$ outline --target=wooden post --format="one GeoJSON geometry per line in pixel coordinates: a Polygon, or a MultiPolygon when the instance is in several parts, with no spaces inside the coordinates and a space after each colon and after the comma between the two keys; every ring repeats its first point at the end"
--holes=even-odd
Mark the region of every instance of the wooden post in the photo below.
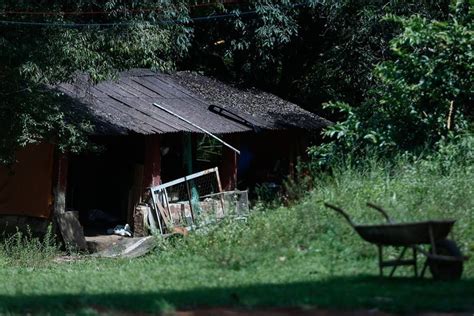
{"type": "Polygon", "coordinates": [[[68,158],[66,154],[59,153],[56,155],[55,168],[55,172],[54,195],[54,215],[65,213],[66,207],[66,196],[67,186],[68,164],[68,158]]]}
{"type": "MultiPolygon", "coordinates": [[[[157,134],[153,135],[146,135],[145,138],[144,158],[143,175],[143,189],[146,190],[146,188],[152,187],[161,184],[161,156],[160,135],[157,134]]],[[[156,212],[156,214],[161,234],[163,234],[163,230],[162,226],[159,212],[156,212]]],[[[157,207],[154,199],[153,192],[150,191],[152,195],[152,202],[156,205],[152,205],[154,210],[157,207]]],[[[149,218],[151,223],[157,227],[152,214],[149,218]]],[[[141,194],[145,194],[145,192],[141,192],[141,194]]]]}
{"type": "MultiPolygon", "coordinates": [[[[193,136],[189,133],[183,133],[183,164],[187,174],[188,175],[193,173],[193,136]]],[[[189,183],[189,181],[186,177],[185,181],[189,202],[190,207],[190,211],[193,223],[194,225],[195,215],[195,211],[198,215],[200,212],[200,208],[199,193],[194,183],[189,183]]]]}
{"type": "Polygon", "coordinates": [[[160,139],[160,135],[156,134],[154,135],[149,135],[145,136],[145,152],[144,163],[143,184],[144,188],[146,188],[159,185],[161,182],[161,162],[160,139]]]}
{"type": "Polygon", "coordinates": [[[292,136],[289,140],[289,170],[288,174],[293,181],[295,179],[296,171],[296,155],[297,147],[296,143],[297,141],[297,137],[293,138],[292,136]]]}
{"type": "Polygon", "coordinates": [[[87,244],[84,235],[83,229],[77,219],[72,212],[66,212],[66,195],[67,187],[68,165],[68,155],[61,153],[57,153],[56,155],[54,193],[54,218],[67,248],[71,248],[75,250],[83,251],[87,250],[87,244]]]}
{"type": "MultiPolygon", "coordinates": [[[[222,155],[222,164],[219,169],[221,174],[222,188],[226,191],[236,190],[237,185],[237,177],[238,161],[238,157],[237,153],[230,149],[224,146],[222,150],[223,150],[222,155]]],[[[235,146],[234,144],[238,142],[238,135],[230,135],[223,138],[227,141],[231,143],[235,146]]]]}

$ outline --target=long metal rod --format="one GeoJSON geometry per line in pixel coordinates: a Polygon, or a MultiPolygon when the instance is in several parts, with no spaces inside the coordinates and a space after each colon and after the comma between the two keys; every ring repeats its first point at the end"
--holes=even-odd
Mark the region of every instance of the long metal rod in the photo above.
{"type": "Polygon", "coordinates": [[[217,167],[213,168],[212,168],[199,172],[177,179],[149,188],[153,191],[162,190],[171,186],[181,183],[185,182],[185,181],[194,179],[211,173],[216,172],[217,167]]]}
{"type": "Polygon", "coordinates": [[[224,141],[210,132],[199,126],[193,123],[181,116],[156,103],[153,103],[153,105],[170,114],[180,119],[198,129],[217,140],[221,143],[235,152],[240,155],[240,151],[234,147],[224,141]]]}

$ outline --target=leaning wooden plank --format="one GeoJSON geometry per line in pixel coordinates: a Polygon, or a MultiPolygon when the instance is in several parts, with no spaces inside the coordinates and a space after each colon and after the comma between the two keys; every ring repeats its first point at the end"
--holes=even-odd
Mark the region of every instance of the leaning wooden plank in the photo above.
{"type": "Polygon", "coordinates": [[[120,237],[109,247],[103,250],[92,255],[92,256],[96,257],[117,258],[134,258],[139,257],[145,255],[153,250],[156,245],[156,240],[154,236],[146,236],[148,237],[134,238],[126,238],[120,237]]]}
{"type": "Polygon", "coordinates": [[[87,250],[87,244],[84,236],[83,229],[78,220],[72,212],[65,212],[63,213],[59,213],[55,216],[59,230],[66,246],[66,247],[71,248],[74,250],[83,251],[87,250]]]}
{"type": "Polygon", "coordinates": [[[156,203],[156,205],[159,211],[159,214],[161,214],[161,216],[165,221],[166,224],[170,225],[171,221],[171,218],[169,217],[161,203],[162,202],[158,200],[156,203]]]}
{"type": "MultiPolygon", "coordinates": [[[[156,208],[157,203],[155,195],[153,191],[152,190],[150,191],[151,195],[151,199],[152,205],[149,215],[150,221],[151,226],[153,229],[153,225],[156,229],[156,222],[154,222],[154,217],[153,213],[155,213],[157,217],[158,227],[159,225],[160,234],[162,234],[164,233],[162,224],[160,218],[160,216],[156,208]],[[153,211],[152,213],[151,211],[152,209],[153,211]],[[152,219],[153,221],[153,222],[151,221],[152,219]]],[[[152,230],[152,234],[156,232],[152,230]]]]}
{"type": "Polygon", "coordinates": [[[151,209],[152,208],[148,208],[148,212],[147,217],[148,220],[151,233],[154,235],[158,233],[158,231],[154,217],[153,213],[151,209]]]}

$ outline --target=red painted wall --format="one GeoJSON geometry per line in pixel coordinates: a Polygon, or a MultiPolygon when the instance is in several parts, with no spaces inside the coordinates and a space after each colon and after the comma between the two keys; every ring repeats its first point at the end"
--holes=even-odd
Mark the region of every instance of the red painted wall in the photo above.
{"type": "Polygon", "coordinates": [[[160,147],[161,149],[160,140],[160,135],[148,135],[145,139],[145,148],[144,171],[144,188],[159,185],[161,182],[161,154],[160,147]]]}
{"type": "Polygon", "coordinates": [[[52,188],[54,152],[54,145],[44,143],[36,145],[30,145],[25,148],[18,151],[17,156],[18,161],[11,170],[5,167],[0,167],[0,215],[18,215],[44,218],[48,218],[51,212],[52,198],[52,188]]]}

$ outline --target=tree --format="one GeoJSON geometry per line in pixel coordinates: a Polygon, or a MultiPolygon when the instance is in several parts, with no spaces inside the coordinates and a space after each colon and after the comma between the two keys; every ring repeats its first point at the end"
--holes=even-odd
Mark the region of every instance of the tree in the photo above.
{"type": "Polygon", "coordinates": [[[329,1],[323,1],[313,12],[303,11],[299,17],[300,23],[300,34],[289,53],[284,55],[290,57],[285,63],[285,70],[280,87],[291,87],[290,95],[301,103],[313,110],[320,110],[323,103],[332,100],[338,100],[347,102],[355,106],[364,100],[374,83],[373,69],[375,65],[392,57],[389,46],[389,41],[401,31],[400,26],[382,18],[388,14],[407,17],[416,14],[431,19],[446,19],[449,12],[449,0],[439,1],[383,1],[377,0],[355,1],[329,1]]]}
{"type": "Polygon", "coordinates": [[[382,20],[385,14],[394,14],[405,16],[419,14],[428,18],[445,19],[449,12],[449,0],[437,1],[390,1],[386,0],[344,1],[335,0],[303,1],[253,0],[241,4],[207,7],[198,14],[237,14],[234,17],[196,24],[193,48],[185,66],[187,68],[193,67],[225,78],[229,78],[268,90],[304,106],[308,109],[316,112],[321,111],[321,103],[336,99],[356,104],[361,102],[373,83],[372,69],[378,63],[390,57],[388,41],[401,31],[395,23],[382,20]]]}
{"type": "Polygon", "coordinates": [[[225,5],[219,4],[194,11],[196,15],[204,15],[225,16],[225,18],[200,22],[195,24],[195,35],[193,43],[193,49],[184,67],[203,70],[226,79],[234,80],[251,85],[257,85],[271,89],[278,81],[284,50],[295,38],[298,34],[297,13],[302,9],[315,6],[316,1],[305,1],[299,2],[284,0],[249,0],[225,5]]]}
{"type": "Polygon", "coordinates": [[[403,31],[391,41],[390,46],[393,59],[380,63],[373,71],[376,83],[361,106],[356,108],[341,102],[330,103],[329,107],[340,109],[346,113],[347,119],[328,129],[325,134],[336,139],[332,151],[363,153],[367,146],[371,147],[390,155],[397,152],[412,151],[421,148],[434,148],[439,141],[451,133],[458,134],[462,132],[472,131],[472,125],[474,85],[474,33],[472,12],[464,10],[464,15],[459,12],[446,21],[429,20],[418,15],[407,18],[389,16],[385,19],[399,23],[403,31]]]}
{"type": "Polygon", "coordinates": [[[85,143],[84,133],[88,130],[87,122],[69,122],[57,98],[49,88],[60,82],[69,81],[79,72],[87,74],[95,82],[112,77],[117,71],[134,67],[145,67],[163,70],[173,69],[177,60],[185,55],[190,45],[193,30],[189,26],[189,15],[187,1],[140,1],[110,0],[102,2],[92,1],[65,1],[61,0],[21,1],[6,0],[0,12],[0,106],[0,163],[11,163],[14,159],[14,152],[16,148],[45,139],[57,142],[61,148],[77,151],[84,147],[85,143]]]}

